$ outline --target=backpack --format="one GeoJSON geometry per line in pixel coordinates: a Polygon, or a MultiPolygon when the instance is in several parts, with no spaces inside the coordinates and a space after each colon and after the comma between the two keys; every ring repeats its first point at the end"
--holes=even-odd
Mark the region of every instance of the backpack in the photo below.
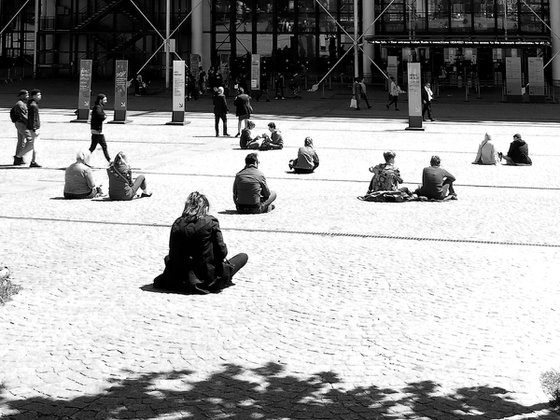
{"type": "Polygon", "coordinates": [[[10,110],[10,118],[13,123],[17,122],[19,119],[18,115],[16,111],[16,105],[14,105],[10,110]]]}

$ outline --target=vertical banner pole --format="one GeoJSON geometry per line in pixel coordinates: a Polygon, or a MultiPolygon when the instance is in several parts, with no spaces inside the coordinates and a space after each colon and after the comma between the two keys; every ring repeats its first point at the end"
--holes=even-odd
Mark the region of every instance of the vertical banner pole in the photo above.
{"type": "Polygon", "coordinates": [[[422,104],[421,91],[422,87],[421,82],[421,70],[420,63],[414,62],[408,62],[408,100],[409,126],[405,129],[410,130],[425,130],[422,126],[422,104]]]}
{"type": "Polygon", "coordinates": [[[124,124],[132,121],[127,120],[126,112],[127,114],[127,95],[128,73],[128,60],[116,60],[115,65],[115,86],[114,109],[114,120],[109,123],[119,123],[124,124]]]}
{"type": "Polygon", "coordinates": [[[260,90],[260,54],[253,53],[251,56],[251,90],[260,90]]]}
{"type": "Polygon", "coordinates": [[[185,111],[185,62],[181,60],[173,60],[173,76],[172,80],[173,84],[172,92],[173,94],[172,98],[173,102],[172,107],[172,121],[167,123],[169,125],[184,125],[185,123],[184,119],[185,111]]]}
{"type": "Polygon", "coordinates": [[[80,64],[78,102],[78,106],[77,119],[71,121],[73,122],[87,122],[89,116],[91,101],[92,68],[92,59],[81,59],[80,64]]]}

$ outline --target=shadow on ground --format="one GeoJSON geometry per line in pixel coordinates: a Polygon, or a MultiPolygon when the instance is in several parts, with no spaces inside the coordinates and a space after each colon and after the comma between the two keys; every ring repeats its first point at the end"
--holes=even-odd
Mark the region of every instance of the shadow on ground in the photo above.
{"type": "Polygon", "coordinates": [[[310,419],[314,418],[331,419],[369,419],[392,418],[467,419],[474,420],[508,418],[512,416],[534,417],[530,414],[539,411],[538,419],[558,419],[557,415],[547,411],[548,404],[525,406],[512,400],[505,389],[487,386],[460,388],[451,394],[445,395],[438,391],[439,385],[432,381],[411,383],[399,390],[372,386],[343,390],[338,375],[333,372],[321,372],[305,378],[289,375],[280,364],[270,363],[265,366],[253,369],[246,369],[238,365],[228,364],[204,380],[197,381],[189,377],[194,373],[188,370],[137,375],[133,372],[125,372],[130,378],[110,382],[106,390],[96,395],[81,396],[70,400],[36,397],[20,400],[10,401],[5,398],[6,390],[1,390],[0,405],[18,412],[4,418],[20,420],[44,416],[51,418],[141,419],[162,416],[189,419],[211,418],[244,419],[310,419]]]}

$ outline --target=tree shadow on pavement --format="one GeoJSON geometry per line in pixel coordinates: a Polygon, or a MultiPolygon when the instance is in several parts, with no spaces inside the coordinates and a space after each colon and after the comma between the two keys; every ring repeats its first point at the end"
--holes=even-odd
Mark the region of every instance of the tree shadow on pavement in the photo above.
{"type": "Polygon", "coordinates": [[[536,412],[539,419],[558,418],[554,413],[547,410],[548,404],[525,406],[512,400],[505,389],[485,386],[461,388],[450,394],[439,392],[437,383],[430,381],[411,383],[399,390],[374,386],[345,389],[337,374],[331,371],[317,373],[307,377],[296,377],[285,372],[282,365],[270,363],[262,367],[249,369],[230,363],[201,381],[191,378],[194,372],[187,370],[141,374],[128,371],[122,373],[128,379],[108,381],[106,390],[95,395],[80,396],[69,400],[38,396],[17,400],[6,399],[7,389],[0,389],[0,407],[14,412],[5,419],[21,420],[44,416],[51,418],[139,419],[170,416],[186,419],[240,419],[339,419],[387,419],[419,418],[440,419],[494,419],[515,416],[526,416],[536,412]]]}

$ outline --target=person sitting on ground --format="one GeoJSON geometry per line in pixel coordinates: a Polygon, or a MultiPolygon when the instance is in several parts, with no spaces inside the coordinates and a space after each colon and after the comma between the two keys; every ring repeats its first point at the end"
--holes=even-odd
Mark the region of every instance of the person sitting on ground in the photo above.
{"type": "Polygon", "coordinates": [[[456,199],[457,196],[454,189],[453,183],[456,179],[454,176],[444,169],[440,167],[441,161],[439,156],[432,156],[430,162],[430,167],[423,168],[422,180],[422,184],[415,192],[417,195],[427,197],[428,199],[443,200],[449,196],[450,199],[456,199]]]}
{"type": "Polygon", "coordinates": [[[233,186],[233,199],[238,212],[244,214],[249,214],[266,213],[273,210],[275,206],[271,203],[277,198],[275,191],[270,191],[264,175],[258,168],[259,162],[257,153],[251,153],[246,156],[245,161],[246,165],[244,169],[237,173],[235,179],[233,186]]]}
{"type": "Polygon", "coordinates": [[[91,168],[89,165],[89,160],[91,155],[89,151],[79,151],[76,155],[76,162],[69,166],[65,171],[64,198],[69,199],[80,199],[93,198],[101,194],[101,187],[96,185],[91,168]]]}
{"type": "Polygon", "coordinates": [[[262,137],[260,136],[252,137],[252,131],[255,127],[255,123],[251,120],[247,120],[247,125],[242,131],[240,138],[240,149],[259,149],[262,143],[262,137]]]}
{"type": "Polygon", "coordinates": [[[283,139],[280,131],[278,131],[274,122],[270,122],[268,125],[268,128],[271,133],[271,136],[263,132],[262,138],[263,138],[261,146],[260,145],[259,150],[281,150],[283,147],[283,139]]]}
{"type": "Polygon", "coordinates": [[[289,161],[289,168],[296,173],[312,173],[319,165],[319,159],[317,154],[313,146],[313,141],[311,137],[306,137],[304,141],[304,146],[298,149],[298,157],[295,159],[289,161]]]}
{"type": "Polygon", "coordinates": [[[408,192],[406,187],[399,189],[399,184],[403,182],[398,168],[394,166],[396,154],[391,151],[387,151],[382,154],[386,162],[370,167],[369,170],[373,175],[368,188],[368,194],[379,191],[398,191],[400,190],[408,192]]]}
{"type": "Polygon", "coordinates": [[[170,235],[168,255],[164,258],[165,264],[165,271],[154,279],[154,287],[197,294],[217,293],[223,289],[234,285],[230,279],[245,265],[248,259],[247,254],[241,253],[234,256],[228,262],[226,258],[228,251],[223,239],[218,220],[208,213],[209,209],[209,202],[206,196],[196,191],[188,195],[182,215],[176,219],[172,226],[170,235]]]}
{"type": "Polygon", "coordinates": [[[486,133],[483,141],[480,143],[476,157],[473,164],[488,165],[496,165],[496,153],[495,148],[490,135],[486,133]]]}
{"type": "Polygon", "coordinates": [[[514,140],[510,145],[507,155],[505,156],[500,152],[498,156],[500,160],[505,159],[506,161],[506,165],[523,166],[532,166],[532,161],[529,156],[528,145],[523,139],[522,141],[521,135],[517,133],[513,136],[514,140]]]}
{"type": "Polygon", "coordinates": [[[140,197],[151,197],[152,193],[148,191],[145,177],[141,175],[134,179],[132,177],[132,171],[127,158],[123,152],[119,152],[114,159],[107,170],[109,179],[109,196],[111,200],[132,200],[136,195],[138,189],[142,189],[142,193],[140,197]]]}

